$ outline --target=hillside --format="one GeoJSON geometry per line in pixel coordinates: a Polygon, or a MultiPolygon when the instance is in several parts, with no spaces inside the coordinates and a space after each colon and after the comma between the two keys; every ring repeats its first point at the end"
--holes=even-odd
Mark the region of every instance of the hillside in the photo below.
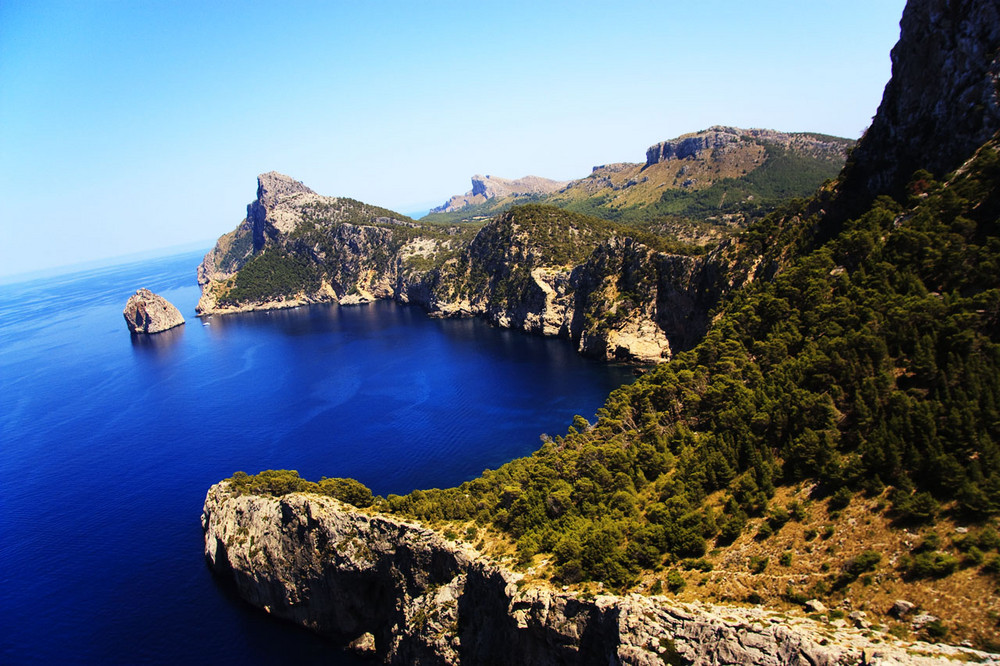
{"type": "MultiPolygon", "coordinates": [[[[456,487],[371,499],[371,510],[418,520],[452,541],[465,541],[521,575],[517,588],[562,591],[599,611],[620,602],[606,591],[763,606],[785,613],[805,613],[834,630],[851,623],[872,640],[966,641],[985,649],[1000,650],[1000,136],[1000,8],[986,0],[911,0],[904,13],[900,42],[893,51],[893,75],[874,123],[838,177],[804,200],[787,202],[705,254],[664,252],[620,226],[545,206],[522,206],[492,220],[452,263],[444,263],[427,286],[463,298],[500,324],[523,304],[552,323],[565,322],[571,293],[574,321],[583,321],[579,341],[653,325],[669,342],[660,363],[633,384],[612,392],[594,424],[579,416],[565,434],[546,438],[540,450],[456,487]],[[580,235],[584,250],[558,242],[570,234],[580,235]]],[[[342,489],[313,485],[288,472],[234,476],[226,487],[259,496],[316,491],[344,499],[342,489]]],[[[667,164],[686,149],[681,141],[651,151],[646,164],[667,164]]],[[[530,634],[527,606],[511,604],[503,616],[530,634]]],[[[496,596],[462,598],[492,609],[496,596]]],[[[599,348],[613,357],[607,338],[599,348]]]]}
{"type": "Polygon", "coordinates": [[[774,209],[781,201],[810,195],[823,181],[835,177],[843,166],[847,151],[855,142],[846,139],[806,133],[791,134],[772,131],[717,126],[654,145],[647,150],[645,162],[608,164],[594,167],[590,175],[548,191],[513,192],[453,200],[423,219],[454,222],[481,219],[521,203],[544,203],[607,219],[624,222],[681,240],[702,242],[727,236],[735,228],[774,209]]]}
{"type": "Polygon", "coordinates": [[[687,347],[703,334],[709,309],[724,289],[702,279],[713,263],[705,248],[672,241],[623,225],[549,206],[527,205],[517,206],[481,225],[416,222],[390,211],[345,198],[320,196],[292,178],[271,172],[260,176],[257,199],[249,204],[247,217],[233,232],[222,237],[197,269],[203,293],[197,309],[202,316],[321,303],[357,304],[385,298],[420,305],[432,316],[481,316],[498,326],[569,339],[579,352],[603,358],[654,363],[668,359],[675,349],[687,347]]]}

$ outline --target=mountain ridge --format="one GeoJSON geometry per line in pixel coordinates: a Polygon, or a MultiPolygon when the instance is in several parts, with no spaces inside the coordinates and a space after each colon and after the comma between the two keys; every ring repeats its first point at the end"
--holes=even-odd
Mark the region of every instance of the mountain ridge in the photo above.
{"type": "MultiPolygon", "coordinates": [[[[701,229],[698,237],[717,239],[728,234],[726,227],[738,227],[773,204],[775,195],[758,181],[782,159],[795,161],[795,169],[771,176],[782,198],[808,195],[826,179],[836,176],[846,159],[846,151],[855,144],[851,140],[814,133],[788,133],[764,129],[743,129],[727,126],[712,127],[655,144],[647,149],[644,162],[621,162],[595,166],[588,176],[563,183],[550,191],[509,192],[487,197],[469,198],[454,197],[446,206],[434,210],[424,219],[446,221],[480,219],[520,203],[545,203],[604,218],[641,224],[666,216],[677,216],[701,221],[713,219],[715,228],[701,229]]],[[[684,234],[684,225],[674,224],[661,229],[684,234]]]]}

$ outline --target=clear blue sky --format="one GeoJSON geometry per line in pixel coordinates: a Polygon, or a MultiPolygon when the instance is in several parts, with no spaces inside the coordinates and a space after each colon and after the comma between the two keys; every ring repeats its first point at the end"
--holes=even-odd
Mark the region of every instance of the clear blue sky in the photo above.
{"type": "Polygon", "coordinates": [[[274,169],[295,177],[322,194],[347,196],[410,213],[467,190],[475,172],[514,178],[529,174],[561,179],[584,177],[595,163],[642,160],[649,144],[716,124],[821,132],[856,138],[870,122],[890,74],[889,50],[898,38],[903,0],[578,2],[207,2],[2,0],[0,10],[0,275],[213,239],[238,225],[255,193],[256,174],[274,169]]]}

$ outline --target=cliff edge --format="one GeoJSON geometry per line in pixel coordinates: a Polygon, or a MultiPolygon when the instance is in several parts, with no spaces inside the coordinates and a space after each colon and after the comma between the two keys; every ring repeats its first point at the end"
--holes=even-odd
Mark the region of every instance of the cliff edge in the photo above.
{"type": "Polygon", "coordinates": [[[964,648],[897,642],[882,634],[870,639],[860,631],[830,628],[811,621],[749,608],[675,603],[664,597],[598,595],[591,598],[549,587],[524,584],[522,577],[484,558],[469,546],[449,541],[431,529],[376,513],[365,512],[325,496],[295,493],[279,497],[239,494],[225,481],[209,488],[202,517],[207,562],[214,572],[233,583],[242,598],[271,614],[306,627],[389,664],[691,664],[698,665],[741,664],[833,666],[837,664],[902,664],[923,665],[966,662],[997,663],[996,656],[964,648]]]}

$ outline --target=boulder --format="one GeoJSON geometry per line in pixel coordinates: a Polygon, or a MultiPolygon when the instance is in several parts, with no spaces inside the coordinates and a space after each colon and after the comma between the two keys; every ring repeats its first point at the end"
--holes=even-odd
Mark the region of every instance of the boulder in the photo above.
{"type": "Polygon", "coordinates": [[[820,601],[816,599],[811,599],[805,603],[805,606],[808,611],[812,613],[824,613],[827,609],[825,605],[820,601]]]}
{"type": "Polygon", "coordinates": [[[127,300],[123,314],[130,332],[134,333],[149,334],[158,333],[183,324],[185,320],[177,308],[167,300],[145,288],[141,288],[127,300]]]}
{"type": "Polygon", "coordinates": [[[915,609],[915,604],[905,600],[896,600],[889,612],[890,616],[901,619],[913,612],[915,609]]]}

